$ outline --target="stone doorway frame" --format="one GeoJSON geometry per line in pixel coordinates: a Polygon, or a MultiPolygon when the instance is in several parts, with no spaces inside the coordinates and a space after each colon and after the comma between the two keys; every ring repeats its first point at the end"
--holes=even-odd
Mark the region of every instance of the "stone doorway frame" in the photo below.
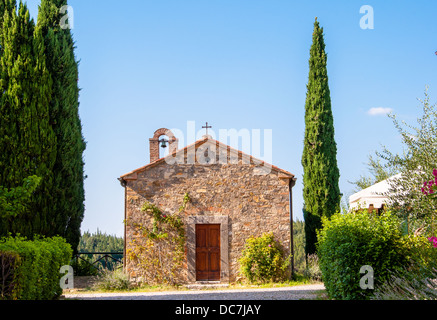
{"type": "Polygon", "coordinates": [[[188,277],[188,283],[196,283],[196,236],[195,232],[197,224],[220,224],[220,261],[221,265],[220,276],[220,282],[229,283],[229,216],[189,216],[187,220],[187,255],[188,277]]]}

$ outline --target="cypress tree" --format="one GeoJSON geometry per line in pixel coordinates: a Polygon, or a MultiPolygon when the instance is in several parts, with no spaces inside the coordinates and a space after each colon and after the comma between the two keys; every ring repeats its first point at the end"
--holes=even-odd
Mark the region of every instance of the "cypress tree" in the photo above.
{"type": "MultiPolygon", "coordinates": [[[[9,13],[15,6],[15,0],[0,0],[0,30],[2,30],[3,26],[3,22],[5,14],[5,13],[9,13]]],[[[1,31],[0,34],[0,56],[3,49],[3,44],[2,37],[3,35],[1,31]]]]}
{"type": "Polygon", "coordinates": [[[303,179],[304,214],[306,239],[305,250],[307,255],[315,253],[317,238],[316,230],[321,227],[321,220],[323,216],[329,217],[340,209],[339,173],[336,157],[337,147],[334,138],[334,125],[328,81],[327,66],[327,57],[325,50],[323,31],[316,18],[313,35],[313,42],[310,50],[309,69],[309,76],[305,109],[305,129],[304,148],[302,162],[304,172],[303,179]]]}
{"type": "Polygon", "coordinates": [[[30,16],[27,6],[20,1],[18,14],[14,6],[7,7],[3,19],[3,25],[1,30],[2,54],[0,60],[1,75],[0,88],[1,95],[0,104],[0,166],[0,186],[7,188],[14,188],[22,184],[23,179],[34,175],[41,178],[41,184],[33,195],[29,211],[13,219],[1,219],[0,224],[0,236],[9,233],[18,234],[32,238],[34,234],[49,235],[49,217],[51,199],[48,191],[53,180],[52,171],[56,154],[56,138],[49,122],[49,114],[48,103],[51,93],[51,78],[46,68],[44,56],[44,45],[41,34],[36,33],[34,23],[30,16]]]}
{"type": "Polygon", "coordinates": [[[54,196],[52,216],[53,228],[58,234],[66,238],[74,250],[78,247],[80,236],[80,227],[84,214],[84,170],[83,153],[86,147],[82,134],[82,128],[79,111],[78,63],[75,57],[74,50],[75,46],[70,29],[61,29],[60,22],[63,16],[60,12],[61,7],[68,4],[66,0],[42,0],[39,9],[37,29],[41,31],[44,40],[46,61],[53,83],[53,92],[49,106],[50,114],[50,121],[57,139],[57,154],[53,171],[54,175],[54,180],[51,191],[54,196]]]}

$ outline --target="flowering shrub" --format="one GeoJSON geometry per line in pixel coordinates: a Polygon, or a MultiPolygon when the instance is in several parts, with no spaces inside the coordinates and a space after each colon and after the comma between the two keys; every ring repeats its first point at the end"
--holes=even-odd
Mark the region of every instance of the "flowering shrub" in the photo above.
{"type": "MultiPolygon", "coordinates": [[[[424,183],[424,185],[421,189],[422,193],[426,196],[432,197],[437,199],[437,169],[434,169],[433,172],[434,179],[424,183]]],[[[432,243],[434,248],[437,248],[437,237],[431,237],[427,239],[432,243]]]]}
{"type": "Polygon", "coordinates": [[[434,248],[437,248],[437,237],[432,237],[427,239],[432,243],[434,248]]]}
{"type": "Polygon", "coordinates": [[[436,197],[437,197],[437,169],[434,169],[433,172],[434,179],[424,183],[424,185],[421,189],[422,193],[427,196],[436,197]]]}
{"type": "Polygon", "coordinates": [[[283,251],[279,243],[274,238],[273,233],[266,233],[259,237],[250,237],[247,241],[242,256],[239,260],[240,264],[240,270],[250,283],[261,283],[279,281],[285,280],[289,264],[289,260],[284,257],[283,251]]]}

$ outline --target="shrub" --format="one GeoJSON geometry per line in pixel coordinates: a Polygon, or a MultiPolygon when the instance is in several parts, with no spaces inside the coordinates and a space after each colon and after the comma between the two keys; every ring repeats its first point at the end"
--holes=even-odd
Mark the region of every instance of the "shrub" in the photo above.
{"type": "Polygon", "coordinates": [[[19,264],[21,258],[14,252],[9,252],[5,251],[0,253],[0,270],[1,268],[0,277],[0,300],[13,300],[15,296],[14,296],[16,284],[14,277],[15,273],[15,270],[19,264]]]}
{"type": "Polygon", "coordinates": [[[307,255],[307,263],[306,267],[304,271],[304,276],[312,280],[316,281],[320,281],[322,280],[322,276],[319,264],[319,260],[317,254],[307,255]]]}
{"type": "MultiPolygon", "coordinates": [[[[15,255],[16,259],[11,270],[9,265],[9,273],[14,274],[5,283],[13,283],[13,289],[2,299],[33,300],[48,300],[53,299],[62,294],[62,289],[60,285],[61,274],[59,269],[64,265],[68,265],[72,255],[72,250],[70,245],[66,243],[65,239],[59,237],[51,238],[38,238],[32,241],[22,237],[9,237],[0,240],[0,254],[5,257],[15,255]]],[[[6,287],[2,287],[0,291],[7,291],[6,287]]]]}
{"type": "Polygon", "coordinates": [[[430,275],[426,276],[422,274],[416,274],[407,269],[403,269],[405,270],[393,272],[389,279],[380,286],[376,288],[373,297],[370,299],[377,300],[437,300],[437,269],[433,269],[429,271],[430,275]]]}
{"type": "Polygon", "coordinates": [[[375,287],[382,283],[389,278],[390,272],[398,269],[407,264],[409,251],[399,228],[399,220],[389,212],[385,212],[381,216],[370,214],[366,211],[346,214],[337,213],[329,219],[323,218],[323,226],[318,235],[318,253],[322,276],[328,295],[334,299],[355,300],[368,299],[372,295],[372,290],[364,290],[360,288],[360,280],[363,275],[359,273],[362,266],[368,265],[374,269],[374,281],[375,287]]]}
{"type": "Polygon", "coordinates": [[[289,259],[284,259],[284,254],[281,246],[274,238],[273,233],[266,233],[259,237],[250,237],[246,242],[245,248],[243,251],[242,256],[239,260],[240,264],[240,270],[249,282],[254,283],[260,283],[279,281],[285,280],[289,264],[289,259]]]}
{"type": "Polygon", "coordinates": [[[94,283],[93,288],[97,290],[111,291],[118,290],[128,290],[131,286],[129,277],[121,268],[113,271],[107,270],[103,270],[98,277],[96,282],[94,283]]]}
{"type": "Polygon", "coordinates": [[[432,241],[423,236],[408,236],[403,239],[405,246],[407,256],[409,260],[409,264],[402,269],[393,271],[388,279],[380,286],[376,288],[372,299],[385,300],[437,300],[437,249],[432,241]]]}

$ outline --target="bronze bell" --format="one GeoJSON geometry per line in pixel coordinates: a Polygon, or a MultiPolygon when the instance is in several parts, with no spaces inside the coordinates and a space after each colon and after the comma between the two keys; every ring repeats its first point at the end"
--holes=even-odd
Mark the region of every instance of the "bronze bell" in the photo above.
{"type": "Polygon", "coordinates": [[[163,139],[159,142],[161,142],[161,147],[163,148],[167,148],[167,143],[168,141],[164,139],[163,139]]]}

